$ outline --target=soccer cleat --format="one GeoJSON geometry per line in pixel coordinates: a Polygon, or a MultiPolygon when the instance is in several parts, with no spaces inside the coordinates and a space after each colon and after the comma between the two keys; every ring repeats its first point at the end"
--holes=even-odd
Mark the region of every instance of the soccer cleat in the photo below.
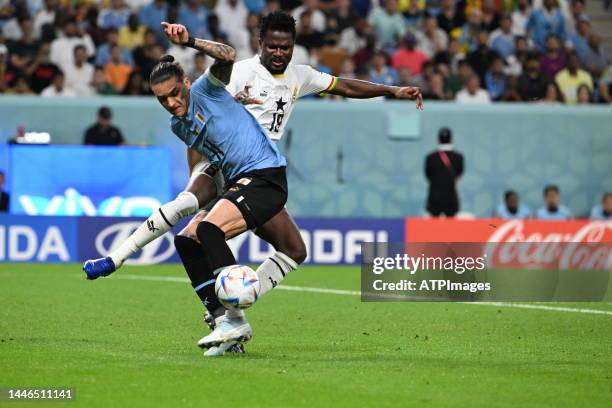
{"type": "Polygon", "coordinates": [[[114,272],[116,269],[115,265],[113,261],[110,257],[106,257],[93,260],[87,260],[84,264],[82,269],[86,274],[88,280],[94,280],[102,276],[107,276],[114,272]]]}
{"type": "Polygon", "coordinates": [[[234,341],[241,342],[250,340],[252,336],[251,326],[244,317],[230,317],[225,314],[225,317],[218,322],[213,332],[198,341],[198,346],[202,348],[208,348],[220,346],[221,344],[234,341]]]}
{"type": "Polygon", "coordinates": [[[226,352],[231,353],[243,353],[245,352],[242,344],[236,341],[231,341],[229,342],[223,343],[218,346],[209,348],[204,354],[205,357],[212,357],[221,356],[225,354],[226,352]]]}
{"type": "Polygon", "coordinates": [[[215,329],[216,324],[215,323],[215,319],[213,315],[209,312],[206,312],[203,320],[205,324],[209,327],[211,331],[215,329]]]}

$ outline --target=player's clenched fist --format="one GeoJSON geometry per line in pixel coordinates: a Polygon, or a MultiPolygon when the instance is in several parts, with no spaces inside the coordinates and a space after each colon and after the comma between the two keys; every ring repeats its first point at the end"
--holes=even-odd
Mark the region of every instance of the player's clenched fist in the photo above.
{"type": "Polygon", "coordinates": [[[161,24],[164,28],[166,34],[171,42],[180,45],[186,44],[189,38],[189,34],[187,29],[184,25],[178,24],[172,24],[165,22],[161,22],[161,24]]]}

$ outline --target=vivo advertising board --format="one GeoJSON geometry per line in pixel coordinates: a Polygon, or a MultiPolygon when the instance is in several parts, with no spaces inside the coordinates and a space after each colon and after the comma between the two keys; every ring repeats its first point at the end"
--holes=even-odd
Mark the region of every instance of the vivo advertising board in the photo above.
{"type": "Polygon", "coordinates": [[[156,147],[126,147],[72,146],[12,146],[9,153],[9,165],[11,200],[11,213],[16,214],[39,215],[102,216],[148,216],[163,203],[171,200],[171,157],[167,149],[156,147]]]}

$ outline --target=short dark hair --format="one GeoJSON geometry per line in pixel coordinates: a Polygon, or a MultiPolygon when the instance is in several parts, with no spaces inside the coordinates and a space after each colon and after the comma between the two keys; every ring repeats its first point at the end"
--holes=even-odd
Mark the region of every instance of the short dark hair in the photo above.
{"type": "Polygon", "coordinates": [[[110,108],[106,106],[103,106],[99,108],[98,113],[98,117],[106,119],[111,119],[112,117],[112,112],[110,108]]]}
{"type": "Polygon", "coordinates": [[[543,193],[543,195],[545,196],[551,191],[555,191],[553,192],[559,193],[559,189],[557,185],[548,185],[544,188],[543,193]]]}
{"type": "Polygon", "coordinates": [[[447,144],[451,143],[452,139],[452,130],[447,127],[441,127],[438,133],[438,140],[440,144],[447,144]]]}
{"type": "Polygon", "coordinates": [[[296,21],[291,15],[286,13],[282,11],[275,11],[263,17],[260,24],[260,38],[264,38],[268,31],[276,31],[287,32],[291,33],[293,39],[297,38],[296,37],[296,21]]]}
{"type": "Polygon", "coordinates": [[[507,200],[513,195],[518,196],[518,193],[516,191],[512,190],[506,190],[504,194],[504,199],[507,200]]]}
{"type": "Polygon", "coordinates": [[[149,80],[151,85],[163,82],[171,78],[175,78],[177,81],[182,80],[185,74],[183,69],[178,62],[174,62],[174,57],[171,55],[163,55],[160,60],[155,66],[151,72],[149,80]]]}

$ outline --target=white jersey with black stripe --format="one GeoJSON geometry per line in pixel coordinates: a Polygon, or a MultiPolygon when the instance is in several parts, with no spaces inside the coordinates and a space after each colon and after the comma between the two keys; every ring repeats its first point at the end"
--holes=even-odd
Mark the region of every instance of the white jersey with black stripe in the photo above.
{"type": "Polygon", "coordinates": [[[282,138],[285,126],[297,100],[301,97],[312,94],[324,92],[333,88],[337,82],[337,78],[331,75],[320,72],[307,65],[296,65],[289,63],[283,75],[273,75],[261,64],[259,55],[257,55],[251,58],[237,62],[234,65],[230,82],[226,88],[230,94],[235,95],[246,87],[250,86],[250,97],[261,101],[262,105],[256,104],[243,105],[251,113],[273,141],[278,141],[282,138]]]}

